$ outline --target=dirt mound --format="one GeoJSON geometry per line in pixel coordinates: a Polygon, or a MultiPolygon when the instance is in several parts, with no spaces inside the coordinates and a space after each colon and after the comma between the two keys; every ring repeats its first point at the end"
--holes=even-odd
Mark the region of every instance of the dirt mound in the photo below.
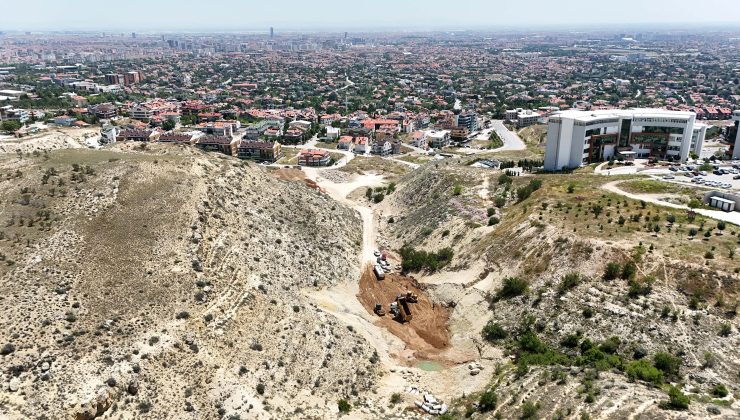
{"type": "Polygon", "coordinates": [[[303,171],[299,169],[287,168],[282,168],[268,172],[279,179],[290,181],[301,181],[307,178],[303,171]]]}
{"type": "Polygon", "coordinates": [[[360,291],[357,298],[367,310],[372,313],[376,303],[380,303],[387,312],[389,303],[394,301],[397,295],[410,291],[418,295],[418,302],[411,304],[410,308],[413,318],[410,322],[403,324],[394,320],[390,314],[378,318],[377,323],[404,341],[409,349],[414,350],[415,358],[424,359],[434,358],[448,348],[450,341],[450,337],[447,325],[449,318],[449,310],[439,304],[432,302],[417,282],[412,278],[394,274],[387,274],[384,280],[378,281],[369,265],[364,271],[360,280],[360,291]]]}

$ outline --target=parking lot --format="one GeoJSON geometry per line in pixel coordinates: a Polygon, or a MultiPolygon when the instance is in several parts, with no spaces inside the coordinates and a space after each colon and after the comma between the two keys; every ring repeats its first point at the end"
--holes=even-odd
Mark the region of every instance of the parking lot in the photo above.
{"type": "Polygon", "coordinates": [[[719,170],[726,173],[718,174],[715,169],[708,171],[699,171],[694,166],[693,171],[684,166],[678,168],[674,171],[669,169],[665,169],[650,171],[656,178],[666,181],[726,191],[736,190],[740,190],[740,164],[733,165],[725,164],[718,166],[719,170]]]}

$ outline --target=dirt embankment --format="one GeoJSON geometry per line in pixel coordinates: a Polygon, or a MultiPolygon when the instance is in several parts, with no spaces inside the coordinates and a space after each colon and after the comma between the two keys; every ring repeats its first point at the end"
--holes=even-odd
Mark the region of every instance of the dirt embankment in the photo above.
{"type": "Polygon", "coordinates": [[[411,321],[403,324],[393,319],[390,313],[378,318],[377,323],[405,342],[408,349],[413,350],[415,359],[437,359],[450,345],[450,335],[448,330],[449,310],[441,305],[431,301],[419,284],[412,278],[394,274],[387,274],[384,280],[377,280],[371,267],[367,266],[364,271],[360,280],[358,299],[371,314],[376,303],[381,303],[386,313],[390,303],[394,301],[397,295],[410,291],[418,295],[418,302],[409,305],[413,317],[411,321]]]}

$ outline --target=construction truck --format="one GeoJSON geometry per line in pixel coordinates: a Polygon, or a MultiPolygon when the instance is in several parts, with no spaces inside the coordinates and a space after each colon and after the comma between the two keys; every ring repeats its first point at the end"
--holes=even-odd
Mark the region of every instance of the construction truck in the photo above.
{"type": "Polygon", "coordinates": [[[376,303],[378,304],[375,304],[374,311],[378,316],[384,316],[385,314],[385,312],[380,303],[376,303]]]}
{"type": "Polygon", "coordinates": [[[391,310],[394,314],[395,318],[400,322],[403,323],[411,321],[412,315],[407,301],[406,296],[398,295],[395,301],[391,303],[391,310]]]}

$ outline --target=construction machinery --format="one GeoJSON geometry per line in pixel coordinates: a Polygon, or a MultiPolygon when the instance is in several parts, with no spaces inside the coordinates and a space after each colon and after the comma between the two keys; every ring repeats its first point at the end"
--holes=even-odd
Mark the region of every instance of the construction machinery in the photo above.
{"type": "Polygon", "coordinates": [[[406,296],[406,301],[409,303],[417,303],[418,301],[418,295],[415,294],[410,291],[407,291],[406,296]]]}
{"type": "Polygon", "coordinates": [[[380,303],[376,303],[374,309],[375,314],[379,316],[383,316],[385,315],[385,311],[380,303]]]}
{"type": "Polygon", "coordinates": [[[374,272],[378,280],[383,280],[385,276],[385,272],[380,264],[376,264],[374,267],[374,272]]]}
{"type": "Polygon", "coordinates": [[[403,323],[411,321],[412,315],[408,303],[406,296],[398,295],[395,301],[391,303],[391,311],[399,322],[403,323]]]}

